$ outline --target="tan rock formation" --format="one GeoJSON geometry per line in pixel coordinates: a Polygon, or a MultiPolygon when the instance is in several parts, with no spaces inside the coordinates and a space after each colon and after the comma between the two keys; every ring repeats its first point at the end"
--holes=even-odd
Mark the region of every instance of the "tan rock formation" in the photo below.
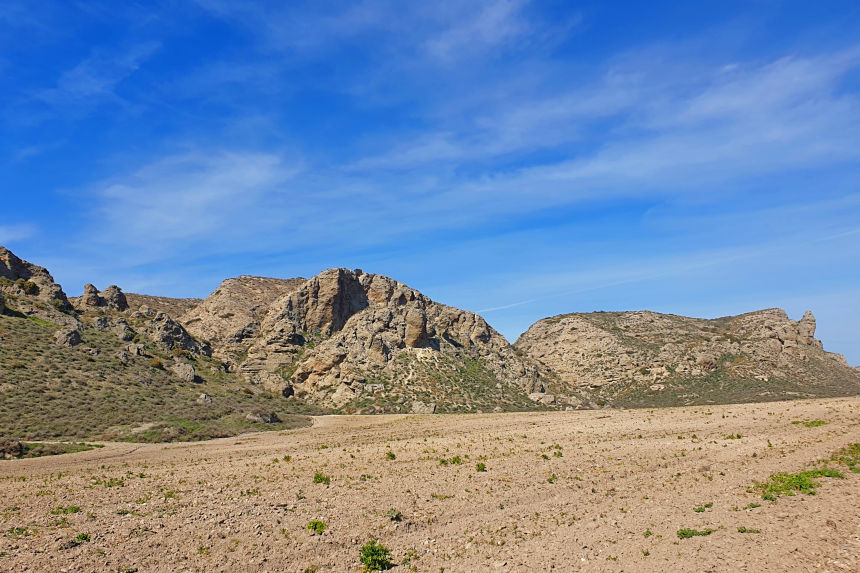
{"type": "Polygon", "coordinates": [[[469,385],[481,385],[482,399],[491,400],[494,395],[509,403],[528,404],[527,393],[540,388],[536,370],[518,357],[505,339],[476,314],[436,303],[413,289],[387,277],[342,269],[330,269],[308,280],[300,287],[275,301],[262,321],[256,338],[241,369],[249,379],[272,390],[294,395],[313,402],[339,407],[371,398],[376,402],[387,402],[386,411],[409,411],[412,401],[433,397],[441,410],[446,406],[443,393],[454,395],[465,404],[479,399],[463,395],[478,392],[469,385]]]}
{"type": "Polygon", "coordinates": [[[72,326],[76,326],[76,321],[71,314],[72,308],[66,295],[46,269],[23,260],[4,247],[0,246],[0,294],[4,295],[4,306],[27,315],[35,316],[54,323],[72,326]]]}
{"type": "Polygon", "coordinates": [[[687,394],[692,401],[744,401],[801,395],[841,395],[860,392],[860,379],[838,356],[823,351],[821,342],[814,338],[815,318],[808,310],[799,322],[792,321],[781,309],[770,309],[737,316],[708,320],[646,312],[595,313],[562,315],[541,320],[530,327],[515,344],[516,348],[541,364],[543,373],[565,385],[587,391],[594,398],[617,404],[642,405],[647,401],[641,394],[687,394]]]}
{"type": "Polygon", "coordinates": [[[196,298],[180,298],[164,297],[132,293],[125,293],[128,305],[133,309],[138,309],[144,305],[152,309],[156,312],[164,312],[173,317],[178,318],[202,302],[202,299],[196,298]]]}
{"type": "Polygon", "coordinates": [[[235,361],[237,356],[244,354],[259,329],[260,321],[266,313],[270,305],[278,298],[304,284],[306,278],[282,279],[247,276],[242,276],[226,280],[207,298],[185,312],[179,318],[189,332],[197,338],[208,340],[212,345],[215,355],[225,360],[235,361]]]}
{"type": "Polygon", "coordinates": [[[71,301],[75,308],[81,311],[85,311],[89,308],[107,308],[118,311],[128,310],[129,306],[125,295],[119,287],[115,285],[111,285],[101,292],[92,284],[86,284],[84,287],[84,292],[82,296],[76,298],[72,298],[71,301]]]}

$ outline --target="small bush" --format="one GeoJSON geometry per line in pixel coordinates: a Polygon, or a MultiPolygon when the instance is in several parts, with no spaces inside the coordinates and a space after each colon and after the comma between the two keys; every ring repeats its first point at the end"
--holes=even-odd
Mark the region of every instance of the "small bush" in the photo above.
{"type": "Polygon", "coordinates": [[[820,486],[820,482],[815,482],[814,478],[824,477],[845,478],[842,473],[834,469],[827,467],[790,474],[783,472],[771,475],[768,482],[757,484],[756,488],[762,491],[763,499],[773,500],[780,495],[794,496],[798,492],[809,495],[815,495],[816,488],[820,486]]]}
{"type": "Polygon", "coordinates": [[[80,512],[81,508],[78,506],[70,506],[66,507],[58,506],[50,512],[53,515],[71,514],[80,512]]]}
{"type": "Polygon", "coordinates": [[[376,540],[372,540],[360,547],[360,560],[363,565],[364,571],[382,571],[390,569],[393,565],[391,558],[391,551],[382,545],[376,540]]]}
{"type": "Polygon", "coordinates": [[[328,525],[324,522],[319,520],[311,520],[307,525],[307,530],[316,535],[322,535],[328,525]]]}
{"type": "Polygon", "coordinates": [[[708,528],[704,530],[699,530],[686,528],[678,529],[677,535],[679,539],[684,539],[691,538],[695,536],[708,536],[716,530],[708,528]]]}
{"type": "Polygon", "coordinates": [[[315,483],[320,483],[328,485],[331,483],[331,477],[317,471],[314,476],[313,481],[315,483]]]}
{"type": "Polygon", "coordinates": [[[388,510],[385,515],[392,521],[398,522],[402,521],[402,513],[396,509],[392,508],[393,509],[388,510]]]}
{"type": "Polygon", "coordinates": [[[388,451],[385,456],[387,460],[394,460],[396,459],[396,455],[391,451],[388,451]]]}
{"type": "Polygon", "coordinates": [[[482,462],[478,462],[476,465],[476,471],[479,472],[485,472],[487,471],[486,466],[486,464],[482,462]]]}
{"type": "Polygon", "coordinates": [[[736,529],[740,533],[760,533],[760,530],[754,529],[750,529],[743,526],[741,526],[736,529]]]}
{"type": "Polygon", "coordinates": [[[860,443],[853,443],[835,452],[832,457],[832,461],[848,466],[849,470],[856,473],[860,473],[860,443]]]}
{"type": "Polygon", "coordinates": [[[161,359],[157,357],[152,357],[149,362],[149,366],[156,369],[162,370],[164,369],[164,365],[161,359]]]}

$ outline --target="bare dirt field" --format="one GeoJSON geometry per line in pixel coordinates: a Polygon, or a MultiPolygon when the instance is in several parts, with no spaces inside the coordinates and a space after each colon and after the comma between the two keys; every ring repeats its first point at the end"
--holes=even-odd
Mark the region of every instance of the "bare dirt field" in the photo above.
{"type": "Polygon", "coordinates": [[[615,410],[511,414],[318,417],[311,428],[249,435],[200,443],[142,445],[108,442],[104,448],[70,455],[0,462],[0,571],[361,571],[360,547],[372,539],[391,549],[396,571],[860,571],[860,475],[831,462],[845,478],[821,477],[816,495],[781,496],[770,502],[749,487],[775,473],[806,471],[848,444],[860,442],[860,398],[648,410],[615,410]],[[679,539],[681,529],[714,530],[708,535],[679,539]],[[307,530],[312,520],[326,523],[321,536],[307,530]]]}

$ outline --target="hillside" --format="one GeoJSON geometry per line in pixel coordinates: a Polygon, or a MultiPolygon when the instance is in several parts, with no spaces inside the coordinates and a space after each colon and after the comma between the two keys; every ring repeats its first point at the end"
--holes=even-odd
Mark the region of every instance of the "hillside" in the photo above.
{"type": "Polygon", "coordinates": [[[417,291],[388,277],[343,269],[330,269],[305,282],[301,287],[279,298],[271,305],[239,369],[250,381],[285,396],[293,396],[343,412],[442,412],[532,408],[535,404],[526,396],[540,385],[536,369],[516,355],[508,342],[476,314],[436,303],[417,291]]]}
{"type": "Polygon", "coordinates": [[[298,401],[287,403],[264,392],[253,392],[240,376],[226,372],[221,362],[210,357],[209,343],[195,339],[168,314],[144,307],[131,309],[124,293],[115,285],[100,291],[88,284],[82,296],[69,299],[45,269],[21,260],[6,249],[0,249],[0,436],[22,439],[64,439],[97,438],[141,441],[188,440],[230,435],[264,426],[271,429],[286,428],[309,423],[303,412],[319,412],[298,401]]]}
{"type": "Polygon", "coordinates": [[[305,283],[305,278],[283,279],[248,276],[241,276],[223,281],[216,290],[202,301],[190,308],[180,315],[176,315],[192,335],[207,340],[212,344],[216,356],[229,363],[240,362],[259,330],[260,322],[267,312],[269,307],[275,300],[305,283]]]}
{"type": "Polygon", "coordinates": [[[88,283],[81,296],[69,298],[49,272],[0,248],[0,436],[21,439],[97,437],[137,441],[202,439],[256,429],[274,429],[309,423],[308,413],[435,413],[663,406],[860,395],[860,373],[840,356],[826,352],[815,336],[816,321],[810,312],[795,322],[778,308],[711,320],[643,312],[569,314],[539,320],[512,346],[479,315],[436,302],[416,290],[389,277],[340,268],[329,269],[307,280],[242,276],[226,280],[204,300],[127,294],[114,284],[102,290],[88,283]]]}
{"type": "Polygon", "coordinates": [[[799,322],[793,321],[781,309],[769,309],[736,316],[709,320],[646,312],[603,312],[559,315],[536,322],[514,343],[517,350],[539,363],[543,375],[575,389],[574,393],[593,404],[607,404],[624,407],[644,407],[694,404],[766,401],[783,399],[855,395],[860,393],[860,373],[848,365],[842,356],[824,351],[821,342],[814,338],[816,324],[812,312],[807,312],[799,322]]]}

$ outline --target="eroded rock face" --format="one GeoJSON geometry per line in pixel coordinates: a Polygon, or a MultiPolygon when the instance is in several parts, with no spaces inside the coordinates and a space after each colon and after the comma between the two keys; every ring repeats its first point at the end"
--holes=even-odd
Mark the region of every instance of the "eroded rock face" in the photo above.
{"type": "Polygon", "coordinates": [[[814,338],[815,318],[808,310],[799,322],[792,321],[781,309],[769,309],[741,315],[710,320],[646,312],[594,313],[562,315],[541,320],[534,324],[515,342],[515,347],[539,363],[547,377],[557,379],[570,387],[593,390],[609,398],[644,388],[653,393],[668,392],[673,386],[677,389],[685,384],[691,388],[706,384],[727,384],[743,398],[743,384],[758,388],[761,396],[773,399],[768,392],[782,393],[788,381],[794,393],[803,392],[804,385],[812,392],[818,393],[832,389],[843,394],[854,385],[860,392],[860,380],[837,356],[823,351],[821,342],[814,338]],[[774,384],[770,390],[760,382],[774,384]]]}
{"type": "Polygon", "coordinates": [[[129,308],[127,300],[121,289],[115,285],[111,285],[101,292],[92,284],[85,284],[83,296],[73,299],[74,306],[79,310],[85,311],[89,308],[108,308],[117,311],[123,311],[129,308]]]}
{"type": "Polygon", "coordinates": [[[304,284],[306,279],[281,279],[247,276],[241,276],[226,280],[207,298],[180,316],[179,320],[192,335],[200,339],[209,341],[212,346],[214,354],[224,360],[232,361],[238,355],[244,354],[259,331],[260,322],[274,301],[285,294],[304,284]]]}
{"type": "Polygon", "coordinates": [[[61,329],[55,332],[54,337],[55,343],[60,346],[71,347],[81,344],[82,340],[79,331],[71,328],[61,329]]]}
{"type": "Polygon", "coordinates": [[[46,269],[23,260],[4,247],[0,246],[0,295],[4,296],[4,307],[55,323],[72,326],[76,325],[75,318],[71,316],[72,308],[66,295],[46,269]]]}
{"type": "Polygon", "coordinates": [[[195,354],[201,354],[207,356],[211,355],[211,349],[208,344],[196,340],[183,328],[181,324],[163,312],[158,312],[147,324],[147,329],[146,334],[152,339],[158,343],[166,350],[172,350],[176,349],[185,350],[195,354]]]}
{"type": "Polygon", "coordinates": [[[180,380],[191,383],[195,381],[196,373],[192,364],[178,361],[172,364],[169,368],[172,373],[180,380]]]}
{"type": "Polygon", "coordinates": [[[540,386],[536,369],[518,358],[506,340],[476,314],[436,303],[410,287],[384,276],[343,269],[330,269],[314,277],[273,303],[261,323],[259,332],[241,368],[248,379],[272,390],[326,405],[340,407],[365,397],[386,398],[396,401],[395,411],[410,411],[411,398],[430,392],[435,383],[456,385],[458,372],[472,368],[460,385],[487,383],[490,393],[509,396],[514,393],[523,397],[540,386]]]}

